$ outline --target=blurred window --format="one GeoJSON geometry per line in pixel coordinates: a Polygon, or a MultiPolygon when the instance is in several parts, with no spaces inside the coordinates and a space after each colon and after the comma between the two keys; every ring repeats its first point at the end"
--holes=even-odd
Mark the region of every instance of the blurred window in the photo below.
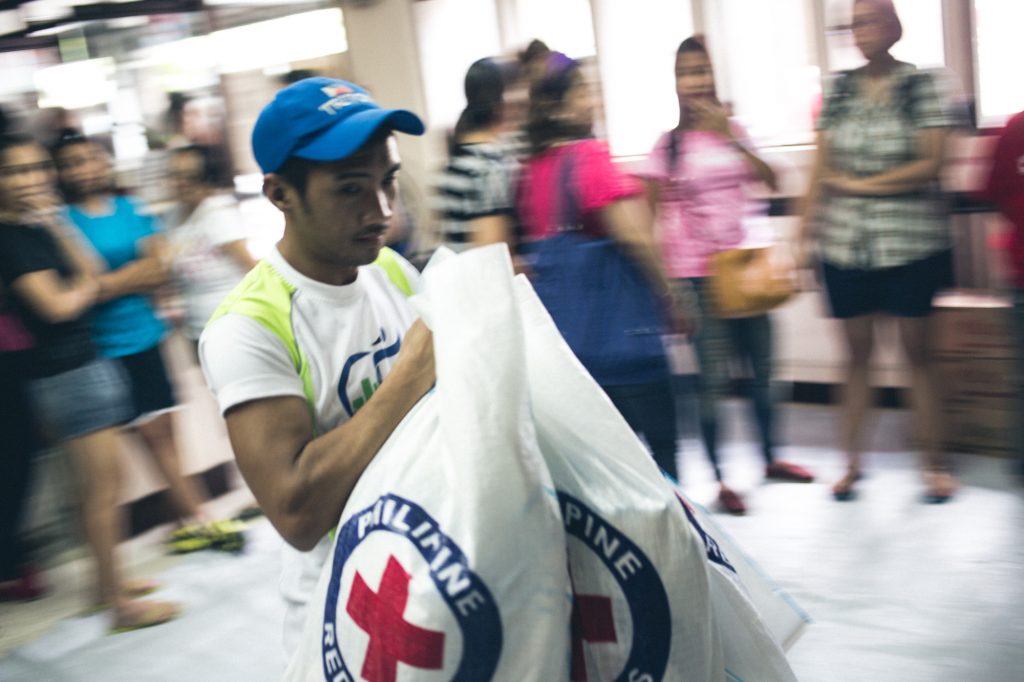
{"type": "Polygon", "coordinates": [[[594,56],[596,51],[590,2],[586,0],[517,0],[515,4],[515,21],[520,47],[524,47],[531,39],[539,39],[545,42],[550,49],[562,52],[575,59],[580,59],[594,56]]]}
{"type": "Polygon", "coordinates": [[[1021,33],[1024,26],[1024,3],[1019,0],[974,0],[974,8],[976,35],[977,94],[979,119],[982,126],[1002,125],[1009,116],[1024,109],[1024,89],[1021,85],[1021,64],[1019,60],[1021,33]]]}
{"type": "Polygon", "coordinates": [[[764,145],[796,144],[811,141],[813,134],[813,114],[820,96],[820,71],[817,56],[814,18],[808,0],[713,0],[704,3],[709,47],[714,65],[719,99],[732,105],[733,111],[757,143],[764,145]]]}
{"type": "Polygon", "coordinates": [[[117,90],[115,75],[115,63],[112,58],[103,57],[94,59],[66,63],[39,69],[34,74],[35,87],[38,93],[38,104],[40,108],[53,107],[67,109],[79,109],[107,104],[115,97],[117,90]]]}
{"type": "Polygon", "coordinates": [[[142,50],[139,65],[164,67],[161,86],[167,91],[195,89],[217,84],[216,73],[232,73],[269,68],[343,52],[348,49],[341,9],[325,9],[301,13],[213,32],[209,34],[161,44],[142,50]]]}
{"type": "Polygon", "coordinates": [[[674,68],[675,52],[680,42],[693,33],[691,2],[687,0],[646,0],[642,2],[623,2],[619,0],[594,0],[600,55],[599,62],[608,139],[613,153],[618,156],[642,155],[648,153],[661,132],[675,127],[678,120],[678,105],[675,93],[674,68]]]}
{"type": "Polygon", "coordinates": [[[418,3],[414,5],[421,63],[430,126],[453,127],[465,105],[464,80],[469,66],[479,59],[500,54],[500,41],[495,4],[473,0],[435,0],[428,3],[418,3]],[[468,27],[456,30],[457,39],[453,40],[452,26],[468,27]]]}
{"type": "Polygon", "coordinates": [[[218,31],[212,33],[216,58],[222,73],[237,72],[300,61],[344,52],[348,49],[342,11],[336,8],[311,11],[218,31]]]}
{"type": "Polygon", "coordinates": [[[895,5],[904,29],[903,36],[893,49],[892,54],[897,59],[911,63],[923,68],[937,68],[947,66],[945,52],[942,0],[895,0],[895,5]]]}

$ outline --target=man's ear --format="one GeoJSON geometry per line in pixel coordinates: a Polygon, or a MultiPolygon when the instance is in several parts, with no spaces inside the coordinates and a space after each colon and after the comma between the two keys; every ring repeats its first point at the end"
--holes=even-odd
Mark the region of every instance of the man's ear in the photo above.
{"type": "Polygon", "coordinates": [[[292,208],[295,198],[294,189],[280,176],[274,173],[269,173],[264,176],[263,187],[263,193],[281,212],[286,212],[292,208]]]}

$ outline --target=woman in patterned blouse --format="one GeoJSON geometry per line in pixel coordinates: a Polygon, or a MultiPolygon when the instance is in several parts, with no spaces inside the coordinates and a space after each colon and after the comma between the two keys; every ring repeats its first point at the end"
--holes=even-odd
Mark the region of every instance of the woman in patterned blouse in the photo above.
{"type": "Polygon", "coordinates": [[[862,67],[836,75],[818,122],[817,152],[806,202],[800,242],[806,255],[814,239],[833,316],[841,320],[848,349],[846,390],[843,404],[841,440],[848,458],[848,472],[832,487],[836,500],[850,499],[860,474],[863,427],[870,401],[869,370],[875,323],[883,315],[895,317],[910,370],[919,437],[925,452],[925,501],[936,503],[948,500],[957,487],[942,453],[934,370],[928,347],[933,294],[950,278],[950,243],[947,214],[938,185],[948,130],[953,122],[941,99],[936,77],[895,59],[889,52],[903,33],[891,0],[854,0],[852,27],[854,42],[868,62],[862,67]]]}

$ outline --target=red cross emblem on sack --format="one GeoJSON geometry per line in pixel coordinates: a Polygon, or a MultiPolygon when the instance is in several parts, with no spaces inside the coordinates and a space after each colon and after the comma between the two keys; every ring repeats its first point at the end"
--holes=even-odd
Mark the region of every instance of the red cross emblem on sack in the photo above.
{"type": "Polygon", "coordinates": [[[395,682],[398,662],[422,669],[442,669],[445,633],[421,628],[405,621],[403,616],[409,593],[410,575],[392,555],[388,561],[377,593],[370,588],[358,572],[355,576],[346,609],[348,614],[356,624],[369,635],[369,644],[360,675],[369,682],[395,682]]]}
{"type": "Polygon", "coordinates": [[[584,653],[584,643],[613,643],[617,641],[613,617],[612,602],[610,597],[590,595],[581,595],[574,593],[571,619],[572,635],[571,682],[588,682],[584,653]]]}

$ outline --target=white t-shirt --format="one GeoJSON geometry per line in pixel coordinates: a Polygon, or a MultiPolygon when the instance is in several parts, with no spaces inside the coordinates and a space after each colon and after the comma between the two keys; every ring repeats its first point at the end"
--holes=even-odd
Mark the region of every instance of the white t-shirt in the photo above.
{"type": "Polygon", "coordinates": [[[189,338],[198,339],[204,327],[220,303],[244,276],[246,271],[240,263],[223,251],[223,245],[245,239],[246,235],[236,199],[229,195],[216,195],[203,200],[188,217],[167,233],[174,273],[181,289],[185,308],[185,331],[189,338]]]}
{"type": "MultiPolygon", "coordinates": [[[[316,432],[321,435],[345,423],[361,407],[393,367],[403,335],[417,317],[404,296],[382,270],[372,265],[361,267],[354,283],[339,287],[312,280],[293,269],[275,248],[266,259],[274,272],[295,288],[291,296],[290,320],[297,344],[309,362],[316,432]]],[[[306,397],[303,382],[297,372],[285,344],[273,333],[249,316],[230,312],[212,322],[202,333],[199,350],[203,371],[223,413],[234,406],[257,399],[285,396],[306,397]]],[[[330,540],[325,536],[312,551],[303,553],[285,544],[280,587],[287,606],[284,634],[285,649],[289,655],[294,651],[305,621],[305,609],[329,553],[330,540]]],[[[413,290],[419,288],[419,274],[409,263],[397,257],[413,290]]]]}

